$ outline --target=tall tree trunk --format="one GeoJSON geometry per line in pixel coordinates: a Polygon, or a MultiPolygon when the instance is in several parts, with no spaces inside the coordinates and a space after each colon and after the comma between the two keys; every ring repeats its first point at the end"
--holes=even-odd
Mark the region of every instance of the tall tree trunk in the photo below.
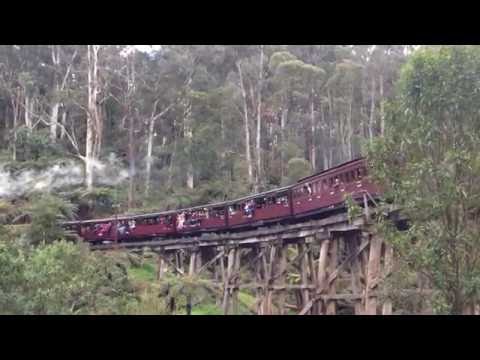
{"type": "Polygon", "coordinates": [[[57,99],[59,88],[57,72],[59,70],[60,60],[60,56],[59,45],[51,45],[52,52],[51,54],[52,58],[52,62],[54,66],[53,78],[53,82],[55,91],[54,97],[54,101],[51,107],[50,120],[50,137],[53,142],[55,142],[57,137],[57,129],[58,119],[59,103],[57,99]]]}
{"type": "Polygon", "coordinates": [[[286,104],[282,109],[281,115],[280,128],[280,139],[279,143],[280,147],[280,157],[281,177],[283,178],[285,175],[285,158],[284,145],[286,141],[285,129],[288,115],[288,107],[286,104]]]}
{"type": "Polygon", "coordinates": [[[314,172],[317,170],[316,157],[315,130],[316,126],[315,121],[315,117],[314,96],[314,92],[313,88],[311,92],[310,109],[310,138],[311,136],[310,143],[310,161],[314,172]]]}
{"type": "Polygon", "coordinates": [[[190,152],[188,158],[188,162],[186,172],[186,184],[189,189],[194,189],[194,173],[193,162],[191,158],[193,154],[191,150],[193,139],[193,133],[191,120],[192,107],[191,100],[187,100],[184,116],[184,138],[185,138],[189,148],[190,148],[190,152]]]}
{"type": "Polygon", "coordinates": [[[347,119],[347,129],[348,127],[347,135],[348,139],[347,137],[348,154],[349,158],[348,160],[352,160],[354,158],[353,149],[353,135],[354,133],[352,120],[353,100],[353,95],[354,90],[352,84],[351,90],[351,94],[349,104],[347,119]]]}
{"type": "Polygon", "coordinates": [[[174,117],[173,122],[173,135],[174,137],[173,142],[174,140],[172,155],[171,153],[169,168],[169,174],[167,182],[167,188],[171,189],[173,179],[174,167],[175,162],[176,158],[177,146],[177,132],[176,134],[177,124],[176,117],[174,117]]]}
{"type": "Polygon", "coordinates": [[[153,160],[152,156],[153,148],[154,131],[155,123],[155,117],[153,116],[150,118],[147,139],[147,147],[146,166],[145,189],[145,196],[146,198],[149,194],[151,181],[151,171],[153,160]]]}
{"type": "Polygon", "coordinates": [[[129,172],[129,180],[128,201],[128,205],[127,205],[130,210],[134,205],[135,195],[134,191],[136,166],[135,161],[134,136],[134,118],[132,113],[129,117],[128,138],[128,150],[129,172]]]}
{"type": "Polygon", "coordinates": [[[257,169],[256,174],[257,172],[256,190],[258,190],[259,186],[262,181],[262,156],[261,145],[262,111],[262,101],[263,79],[264,55],[264,45],[260,45],[260,61],[259,68],[260,66],[259,76],[258,91],[257,114],[257,128],[256,139],[257,169]]]}
{"type": "Polygon", "coordinates": [[[12,130],[13,134],[12,153],[12,160],[15,161],[17,160],[17,137],[18,123],[20,115],[20,110],[21,94],[20,90],[17,90],[12,96],[11,100],[13,117],[12,118],[12,130]]]}
{"type": "Polygon", "coordinates": [[[18,114],[16,109],[14,107],[13,112],[13,121],[12,128],[13,134],[12,153],[12,160],[15,161],[17,160],[17,151],[16,147],[17,143],[17,136],[18,118],[18,114]]]}
{"type": "Polygon", "coordinates": [[[328,99],[328,107],[329,111],[328,112],[329,116],[328,117],[329,121],[328,128],[328,163],[329,167],[333,166],[333,154],[335,143],[333,136],[334,126],[334,110],[333,101],[330,89],[328,87],[327,91],[328,99]]]}
{"type": "Polygon", "coordinates": [[[371,93],[371,102],[370,115],[370,119],[368,128],[369,132],[369,138],[373,140],[373,130],[375,118],[374,116],[375,110],[375,86],[376,86],[375,82],[375,78],[376,77],[372,76],[371,93]]]}
{"type": "Polygon", "coordinates": [[[26,127],[29,131],[30,133],[33,129],[32,119],[33,107],[33,100],[31,100],[29,96],[25,95],[25,100],[24,98],[25,106],[25,125],[26,127]]]}
{"type": "Polygon", "coordinates": [[[321,131],[322,145],[321,149],[322,155],[322,165],[321,170],[325,170],[328,166],[327,146],[326,137],[326,133],[324,129],[326,128],[325,110],[322,102],[320,102],[320,106],[321,122],[322,126],[321,127],[321,131]]]}
{"type": "Polygon", "coordinates": [[[50,117],[50,139],[54,142],[56,141],[57,135],[58,118],[59,108],[60,104],[56,101],[52,106],[50,117]]]}
{"type": "MultiPolygon", "coordinates": [[[[156,111],[159,100],[156,100],[153,106],[153,110],[149,120],[148,132],[147,137],[147,143],[146,166],[145,189],[145,198],[149,195],[151,184],[151,171],[153,163],[153,143],[155,134],[154,129],[155,131],[155,123],[157,119],[161,118],[164,114],[168,112],[170,108],[175,104],[171,103],[168,107],[158,114],[156,114],[156,111]]],[[[163,147],[165,144],[166,138],[163,136],[163,147]]]]}
{"type": "Polygon", "coordinates": [[[135,119],[135,115],[138,115],[133,107],[133,98],[135,94],[136,87],[135,78],[135,61],[133,56],[129,56],[127,59],[127,105],[127,114],[129,115],[128,138],[128,149],[129,171],[129,180],[128,201],[127,205],[129,209],[134,207],[135,199],[135,176],[136,172],[135,151],[135,140],[134,135],[135,119]]]}
{"type": "Polygon", "coordinates": [[[85,185],[90,192],[93,188],[94,168],[94,164],[100,152],[102,132],[102,121],[98,107],[98,101],[97,97],[100,91],[100,88],[98,78],[98,57],[99,45],[87,45],[88,71],[87,81],[88,89],[87,122],[86,147],[85,155],[84,159],[85,163],[85,185]]]}
{"type": "Polygon", "coordinates": [[[253,169],[251,156],[250,141],[250,134],[248,112],[247,96],[246,92],[243,79],[243,75],[240,63],[238,61],[236,64],[240,80],[240,83],[243,101],[244,115],[245,144],[246,158],[248,173],[248,179],[250,184],[253,184],[253,169]]]}
{"type": "Polygon", "coordinates": [[[380,133],[382,137],[384,136],[385,124],[384,104],[384,81],[383,72],[382,74],[381,72],[379,81],[380,83],[380,121],[381,119],[380,128],[380,133]]]}
{"type": "Polygon", "coordinates": [[[64,108],[62,113],[61,124],[62,124],[60,138],[62,140],[65,138],[66,134],[66,129],[68,113],[66,109],[64,108]]]}

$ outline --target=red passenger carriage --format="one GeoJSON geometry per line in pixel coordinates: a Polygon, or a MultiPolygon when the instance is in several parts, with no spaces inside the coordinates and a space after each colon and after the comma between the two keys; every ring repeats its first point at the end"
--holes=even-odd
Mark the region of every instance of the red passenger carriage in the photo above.
{"type": "Polygon", "coordinates": [[[131,241],[161,237],[170,237],[179,235],[231,229],[238,229],[262,225],[267,222],[294,221],[299,218],[313,216],[343,207],[346,195],[350,195],[355,199],[361,199],[365,193],[369,193],[375,199],[379,194],[377,187],[372,184],[367,176],[366,160],[362,158],[354,160],[305,178],[293,185],[250,196],[244,198],[216,204],[160,213],[118,218],[65,223],[66,226],[75,228],[81,237],[90,242],[95,243],[123,241],[131,241]]]}

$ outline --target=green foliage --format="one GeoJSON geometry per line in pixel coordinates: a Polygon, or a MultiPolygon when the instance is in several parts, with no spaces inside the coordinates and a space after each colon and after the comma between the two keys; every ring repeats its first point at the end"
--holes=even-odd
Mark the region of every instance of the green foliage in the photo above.
{"type": "Polygon", "coordinates": [[[287,168],[287,181],[284,183],[292,184],[304,177],[311,175],[312,171],[311,164],[307,160],[300,158],[293,158],[288,161],[287,168]]]}
{"type": "Polygon", "coordinates": [[[62,149],[58,144],[52,143],[49,137],[48,131],[44,130],[32,132],[29,128],[22,127],[17,130],[17,160],[22,161],[32,160],[37,161],[41,158],[53,158],[62,155],[62,149]]]}
{"type": "Polygon", "coordinates": [[[115,212],[115,205],[124,202],[126,199],[126,192],[122,187],[118,186],[117,188],[103,187],[95,187],[90,191],[82,189],[79,189],[73,192],[69,193],[70,202],[71,201],[86,209],[94,216],[102,216],[109,215],[115,212]]]}
{"type": "Polygon", "coordinates": [[[84,246],[62,241],[34,248],[23,248],[14,242],[0,243],[0,268],[3,274],[0,280],[0,312],[6,314],[108,314],[121,313],[134,298],[132,293],[133,289],[129,283],[125,269],[117,265],[113,258],[97,253],[92,253],[84,246]]]}
{"type": "Polygon", "coordinates": [[[210,304],[205,304],[199,305],[194,309],[192,311],[192,315],[223,315],[223,310],[219,307],[212,303],[208,303],[210,304]]]}
{"type": "Polygon", "coordinates": [[[33,246],[42,243],[48,243],[65,238],[67,235],[64,229],[59,225],[59,221],[71,219],[75,216],[76,209],[75,205],[61,198],[48,194],[44,194],[32,201],[25,209],[25,214],[31,219],[31,223],[26,235],[28,240],[33,246]]]}
{"type": "Polygon", "coordinates": [[[363,213],[362,209],[357,202],[353,199],[351,195],[347,195],[349,196],[346,196],[345,201],[347,208],[348,217],[350,222],[352,222],[352,221],[363,213]]]}
{"type": "Polygon", "coordinates": [[[19,303],[22,301],[22,293],[18,289],[22,283],[23,279],[23,255],[17,247],[12,246],[6,237],[6,230],[2,227],[0,227],[0,273],[2,274],[0,277],[0,313],[5,314],[15,314],[21,312],[21,307],[19,303]]]}
{"type": "Polygon", "coordinates": [[[387,116],[387,133],[385,138],[374,141],[370,146],[368,152],[375,181],[384,187],[387,198],[402,207],[402,212],[410,219],[411,225],[409,231],[399,232],[391,227],[383,227],[383,232],[395,246],[397,253],[414,270],[424,273],[430,284],[437,292],[436,304],[444,304],[436,308],[451,313],[461,313],[480,293],[480,255],[477,250],[480,246],[479,230],[480,186],[477,180],[480,175],[480,133],[478,107],[479,97],[480,48],[465,46],[450,46],[420,51],[413,56],[403,70],[399,85],[400,92],[397,100],[390,106],[387,116]]]}
{"type": "Polygon", "coordinates": [[[154,265],[149,263],[145,263],[141,264],[137,264],[140,266],[133,266],[129,267],[128,272],[129,277],[137,281],[142,281],[146,282],[155,280],[157,275],[156,273],[156,269],[154,265]]]}
{"type": "Polygon", "coordinates": [[[185,307],[186,314],[189,314],[197,304],[199,304],[208,300],[212,300],[217,291],[211,282],[208,280],[203,279],[197,275],[192,275],[176,276],[166,273],[161,283],[160,293],[166,300],[168,304],[175,303],[177,308],[185,307]]]}

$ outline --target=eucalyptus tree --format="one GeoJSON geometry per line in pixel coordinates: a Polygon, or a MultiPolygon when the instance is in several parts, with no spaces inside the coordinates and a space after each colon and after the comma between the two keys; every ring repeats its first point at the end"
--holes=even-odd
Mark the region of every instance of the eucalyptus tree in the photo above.
{"type": "Polygon", "coordinates": [[[382,227],[382,233],[394,244],[400,264],[424,275],[435,292],[436,311],[457,314],[464,312],[471,313],[478,302],[480,291],[480,246],[478,234],[480,229],[479,211],[480,201],[480,188],[477,180],[480,175],[480,133],[478,107],[480,100],[480,49],[475,46],[450,46],[420,50],[413,54],[402,70],[398,90],[398,97],[387,112],[385,138],[377,140],[370,148],[369,155],[371,159],[375,180],[385,188],[386,196],[394,201],[409,219],[410,229],[401,233],[391,226],[382,227]]]}

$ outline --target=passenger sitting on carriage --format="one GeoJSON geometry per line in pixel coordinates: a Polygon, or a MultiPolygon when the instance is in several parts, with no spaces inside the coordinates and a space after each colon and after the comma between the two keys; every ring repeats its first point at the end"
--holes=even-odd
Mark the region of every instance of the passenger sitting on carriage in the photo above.
{"type": "Polygon", "coordinates": [[[313,192],[312,189],[311,184],[309,183],[307,183],[304,187],[306,193],[310,196],[311,196],[313,192]]]}
{"type": "Polygon", "coordinates": [[[134,220],[132,220],[128,222],[128,224],[129,228],[133,230],[136,226],[136,221],[134,220]]]}
{"type": "Polygon", "coordinates": [[[101,237],[109,233],[110,229],[112,225],[110,222],[109,223],[103,224],[100,225],[99,229],[98,236],[101,237]]]}
{"type": "Polygon", "coordinates": [[[179,230],[183,229],[185,221],[185,212],[184,214],[183,212],[179,214],[177,218],[177,229],[179,230]]]}
{"type": "Polygon", "coordinates": [[[118,231],[119,235],[123,236],[124,235],[128,235],[130,234],[129,227],[128,223],[126,221],[122,221],[119,226],[118,229],[118,231]]]}
{"type": "Polygon", "coordinates": [[[253,200],[249,200],[249,201],[245,203],[244,210],[246,216],[250,218],[253,216],[254,212],[255,204],[253,200]]]}

